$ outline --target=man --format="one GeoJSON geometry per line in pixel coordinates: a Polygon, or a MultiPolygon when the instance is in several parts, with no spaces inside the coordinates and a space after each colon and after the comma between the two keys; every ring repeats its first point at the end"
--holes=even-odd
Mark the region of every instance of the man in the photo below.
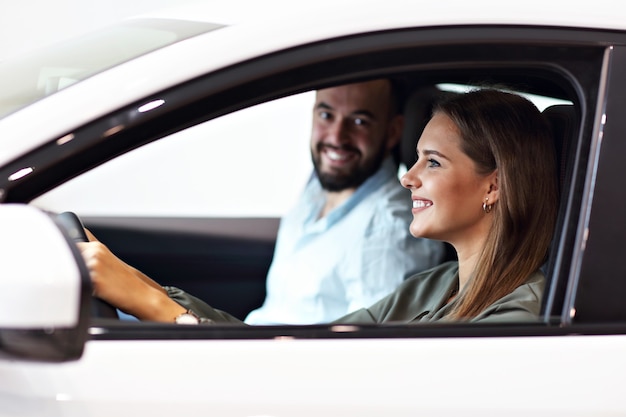
{"type": "Polygon", "coordinates": [[[329,322],[361,307],[367,307],[393,290],[409,275],[436,265],[443,255],[443,245],[438,242],[414,238],[407,232],[411,219],[411,201],[399,182],[392,154],[402,135],[403,122],[393,84],[388,80],[382,79],[319,90],[316,94],[310,147],[314,171],[298,203],[281,221],[274,256],[267,278],[267,296],[263,305],[249,314],[245,320],[247,324],[305,324],[329,322]]]}

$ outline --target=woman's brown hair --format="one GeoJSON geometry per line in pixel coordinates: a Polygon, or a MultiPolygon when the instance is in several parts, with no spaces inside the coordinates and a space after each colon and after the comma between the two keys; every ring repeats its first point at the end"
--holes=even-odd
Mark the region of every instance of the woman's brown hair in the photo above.
{"type": "Polygon", "coordinates": [[[450,117],[459,129],[462,142],[461,148],[475,163],[478,174],[488,174],[497,169],[497,178],[499,197],[491,212],[484,214],[494,216],[492,226],[472,275],[459,296],[451,313],[450,318],[467,319],[474,317],[486,308],[524,283],[546,260],[554,228],[557,209],[557,172],[554,145],[549,126],[539,110],[528,100],[518,95],[493,89],[482,89],[463,94],[438,104],[433,112],[440,112],[450,117]]]}

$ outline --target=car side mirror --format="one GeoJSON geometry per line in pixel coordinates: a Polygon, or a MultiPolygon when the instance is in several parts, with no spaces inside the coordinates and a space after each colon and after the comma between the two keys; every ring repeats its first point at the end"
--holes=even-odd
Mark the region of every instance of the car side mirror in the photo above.
{"type": "Polygon", "coordinates": [[[49,361],[62,361],[75,360],[81,357],[88,334],[88,327],[90,318],[91,284],[88,271],[75,244],[64,229],[56,221],[53,216],[31,206],[19,204],[0,205],[0,317],[0,355],[26,360],[49,361]]]}

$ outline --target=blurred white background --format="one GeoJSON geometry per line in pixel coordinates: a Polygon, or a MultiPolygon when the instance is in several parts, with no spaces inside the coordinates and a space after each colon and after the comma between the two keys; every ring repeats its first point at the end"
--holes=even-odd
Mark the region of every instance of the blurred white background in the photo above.
{"type": "MultiPolygon", "coordinates": [[[[13,55],[45,46],[76,35],[102,27],[124,18],[154,10],[194,2],[190,0],[22,0],[18,1],[8,0],[0,0],[0,60],[13,55]]],[[[206,0],[206,2],[224,3],[228,0],[206,0]]]]}
{"type": "MultiPolygon", "coordinates": [[[[168,10],[195,3],[208,4],[215,8],[215,15],[219,17],[225,16],[229,17],[261,19],[266,16],[275,16],[288,10],[299,10],[304,7],[298,0],[18,0],[0,0],[0,61],[5,57],[38,48],[108,25],[125,18],[155,11],[168,10]]],[[[327,0],[319,0],[315,3],[319,5],[327,0]]],[[[330,3],[338,0],[329,0],[330,3]]]]}
{"type": "MultiPolygon", "coordinates": [[[[53,211],[73,210],[82,215],[201,216],[280,216],[289,208],[300,191],[311,169],[308,143],[313,95],[309,93],[274,103],[270,103],[219,119],[201,128],[183,132],[170,140],[160,141],[102,166],[69,182],[36,200],[34,204],[53,211]],[[255,184],[250,184],[250,172],[255,172],[255,184]],[[186,147],[176,146],[185,139],[186,147]],[[269,160],[281,161],[273,164],[269,160]]],[[[221,23],[249,18],[259,19],[295,7],[294,2],[286,0],[30,0],[15,1],[0,0],[0,62],[109,25],[128,17],[156,12],[172,15],[172,10],[194,3],[210,4],[221,23]]]]}

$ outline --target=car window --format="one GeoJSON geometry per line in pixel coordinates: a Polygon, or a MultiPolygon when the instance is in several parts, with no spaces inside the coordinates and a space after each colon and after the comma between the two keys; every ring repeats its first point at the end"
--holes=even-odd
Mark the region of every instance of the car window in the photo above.
{"type": "MultiPolygon", "coordinates": [[[[261,230],[260,224],[241,221],[238,217],[280,216],[297,196],[311,171],[308,143],[312,93],[300,112],[290,103],[306,94],[268,102],[221,117],[230,111],[306,89],[316,89],[382,75],[395,75],[414,90],[452,84],[467,86],[495,83],[514,91],[532,92],[537,96],[573,103],[576,117],[561,156],[563,161],[561,202],[553,248],[546,269],[549,301],[544,320],[559,316],[572,270],[573,239],[578,223],[578,205],[585,203],[579,191],[587,176],[586,166],[605,48],[587,45],[562,47],[560,33],[532,32],[533,40],[553,36],[557,42],[525,43],[502,41],[497,45],[477,43],[434,45],[422,30],[373,35],[369,38],[341,39],[328,44],[339,49],[352,47],[354,55],[326,57],[326,44],[312,45],[245,62],[158,93],[169,104],[146,114],[138,112],[138,105],[154,100],[157,94],[121,108],[72,132],[72,141],[63,144],[53,141],[5,168],[4,198],[6,202],[30,202],[52,211],[71,210],[89,218],[91,230],[131,264],[162,283],[181,287],[217,308],[242,316],[263,301],[266,275],[272,256],[273,240],[258,241],[250,232],[261,230]],[[275,117],[237,118],[243,115],[282,104],[288,104],[273,113],[275,117]],[[221,231],[235,223],[205,217],[236,217],[239,241],[221,231]],[[161,217],[188,216],[185,230],[161,217]],[[210,121],[161,139],[161,131],[171,132],[202,121],[210,121]],[[34,167],[27,176],[10,177],[24,167],[34,167]],[[384,48],[383,36],[388,42],[402,40],[391,51],[384,48]],[[112,228],[108,216],[126,217],[112,228]],[[242,304],[242,295],[255,293],[255,299],[242,304]],[[221,223],[219,233],[208,230],[211,223],[221,223]],[[260,145],[262,133],[264,142],[271,138],[272,145],[260,145]],[[164,245],[158,246],[155,238],[160,234],[164,245]],[[110,135],[111,126],[123,127],[110,135]],[[113,247],[114,242],[129,247],[113,247]],[[297,129],[286,124],[293,121],[297,129]],[[280,134],[284,140],[274,142],[280,134]]],[[[522,36],[487,28],[480,36],[493,32],[498,38],[522,36]]]]}
{"type": "Polygon", "coordinates": [[[314,92],[307,92],[253,106],[195,126],[179,132],[123,155],[80,176],[35,199],[32,203],[39,207],[56,212],[71,210],[90,216],[251,217],[278,217],[288,209],[304,185],[311,171],[309,140],[314,92]]]}
{"type": "MultiPolygon", "coordinates": [[[[314,92],[306,92],[256,105],[189,128],[125,154],[70,181],[35,199],[32,203],[44,209],[57,212],[71,210],[89,216],[235,217],[279,217],[291,206],[307,179],[312,169],[308,145],[314,92]],[[250,185],[251,175],[254,179],[250,185]]],[[[571,101],[533,94],[522,93],[542,111],[549,106],[559,104],[572,104],[571,101]]],[[[445,83],[437,86],[442,92],[465,92],[478,87],[471,85],[445,83]]],[[[405,173],[407,167],[401,166],[399,176],[405,173]]]]}

